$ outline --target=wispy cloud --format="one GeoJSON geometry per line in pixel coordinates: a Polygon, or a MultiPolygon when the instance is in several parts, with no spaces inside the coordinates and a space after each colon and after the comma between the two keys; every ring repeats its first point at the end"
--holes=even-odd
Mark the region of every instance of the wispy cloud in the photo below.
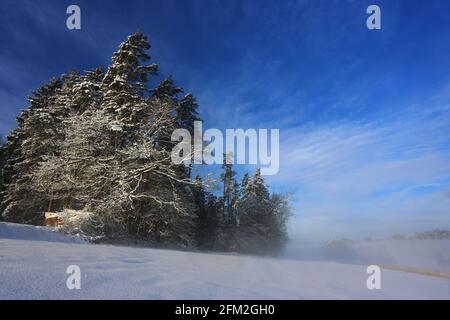
{"type": "Polygon", "coordinates": [[[329,230],[350,234],[372,227],[372,232],[388,232],[401,225],[403,229],[416,229],[428,227],[450,227],[450,200],[445,195],[450,184],[450,107],[446,106],[432,106],[424,104],[422,109],[412,108],[403,111],[398,118],[383,117],[377,121],[352,123],[344,121],[319,125],[310,129],[294,128],[283,132],[282,154],[280,174],[272,178],[272,184],[287,183],[296,186],[299,200],[296,206],[297,213],[302,220],[307,225],[329,221],[329,230]]]}

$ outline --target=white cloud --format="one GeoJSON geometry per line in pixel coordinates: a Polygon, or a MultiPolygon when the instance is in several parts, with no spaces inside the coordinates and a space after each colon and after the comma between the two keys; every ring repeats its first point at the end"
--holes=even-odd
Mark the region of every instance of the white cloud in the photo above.
{"type": "Polygon", "coordinates": [[[324,124],[307,129],[295,128],[282,132],[281,165],[280,174],[269,179],[272,184],[289,184],[296,187],[298,201],[295,206],[299,218],[298,227],[305,232],[321,229],[324,234],[333,231],[339,234],[359,234],[362,230],[380,233],[384,229],[385,233],[401,230],[433,227],[450,227],[450,199],[444,195],[450,183],[450,108],[439,107],[419,112],[415,108],[398,120],[387,120],[383,123],[364,123],[340,122],[324,124]]]}

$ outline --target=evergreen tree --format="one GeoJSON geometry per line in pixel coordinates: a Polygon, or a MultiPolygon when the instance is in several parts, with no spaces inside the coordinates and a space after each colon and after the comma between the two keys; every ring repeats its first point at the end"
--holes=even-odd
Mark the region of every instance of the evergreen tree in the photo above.
{"type": "Polygon", "coordinates": [[[194,197],[197,210],[197,221],[196,225],[197,229],[197,243],[200,248],[212,250],[220,247],[217,239],[221,230],[219,230],[221,219],[222,210],[221,203],[214,194],[206,190],[203,180],[198,175],[195,179],[194,197]]]}
{"type": "Polygon", "coordinates": [[[242,192],[243,196],[239,204],[239,211],[240,215],[239,220],[238,243],[239,250],[242,252],[248,252],[263,253],[268,246],[267,234],[272,222],[270,218],[272,211],[269,192],[262,177],[259,168],[252,178],[248,180],[242,192]]]}
{"type": "Polygon", "coordinates": [[[127,134],[131,135],[145,123],[150,113],[150,105],[146,99],[142,99],[143,95],[149,90],[147,88],[148,76],[157,74],[157,65],[153,64],[149,65],[143,65],[144,62],[150,60],[150,56],[145,52],[151,47],[146,37],[142,33],[136,32],[120,45],[118,51],[114,53],[111,64],[108,69],[102,83],[103,98],[104,100],[103,107],[114,115],[115,119],[127,134]]]}
{"type": "Polygon", "coordinates": [[[182,88],[178,87],[175,86],[173,79],[170,77],[166,79],[160,82],[160,83],[156,89],[152,90],[152,94],[153,96],[163,100],[168,99],[174,101],[178,101],[178,95],[183,92],[182,88]]]}
{"type": "Polygon", "coordinates": [[[206,247],[210,239],[209,235],[212,226],[210,224],[207,208],[207,198],[208,194],[204,187],[201,177],[196,176],[195,181],[193,188],[193,193],[197,216],[196,221],[196,242],[199,247],[206,247]]]}
{"type": "Polygon", "coordinates": [[[244,192],[246,191],[248,186],[249,181],[250,177],[249,179],[249,175],[248,173],[244,173],[241,184],[241,197],[245,196],[244,192]]]}
{"type": "Polygon", "coordinates": [[[231,220],[231,214],[233,210],[233,193],[235,185],[235,179],[236,173],[233,169],[233,167],[231,159],[232,155],[230,154],[224,154],[224,158],[222,166],[223,172],[221,175],[221,180],[223,183],[223,199],[224,203],[223,212],[224,220],[231,220]]]}
{"type": "Polygon", "coordinates": [[[175,143],[171,141],[171,136],[174,130],[179,128],[176,117],[176,112],[179,103],[178,98],[178,94],[182,92],[182,88],[176,87],[172,79],[168,78],[160,83],[157,88],[153,90],[151,99],[155,104],[168,106],[162,109],[156,108],[155,111],[155,118],[161,119],[156,132],[153,132],[153,136],[158,147],[163,148],[166,150],[171,150],[175,144],[175,143]],[[162,112],[158,111],[162,110],[162,112]]]}
{"type": "Polygon", "coordinates": [[[192,93],[189,93],[183,97],[179,103],[179,105],[176,111],[176,118],[179,129],[180,128],[186,129],[190,132],[193,137],[194,133],[194,121],[200,121],[198,110],[198,104],[196,99],[192,93]]]}
{"type": "Polygon", "coordinates": [[[220,246],[220,241],[219,241],[221,230],[220,228],[221,224],[221,209],[223,204],[212,192],[207,192],[206,199],[206,203],[207,229],[207,235],[204,247],[211,250],[217,250],[220,246]]]}
{"type": "Polygon", "coordinates": [[[43,213],[46,209],[46,199],[40,194],[31,188],[31,174],[46,155],[55,152],[55,142],[56,122],[55,115],[57,107],[51,108],[52,101],[55,95],[61,88],[63,84],[61,80],[53,78],[50,82],[39,89],[28,99],[30,106],[27,110],[23,111],[17,120],[19,126],[8,136],[8,140],[5,149],[6,163],[3,169],[3,177],[5,184],[5,190],[2,204],[3,216],[8,221],[31,223],[35,223],[39,224],[42,221],[43,213]]]}
{"type": "Polygon", "coordinates": [[[241,195],[238,206],[239,216],[239,224],[237,240],[239,251],[244,252],[266,254],[275,254],[280,252],[286,244],[288,240],[287,229],[287,223],[291,213],[289,206],[289,197],[276,194],[270,195],[268,188],[264,181],[259,170],[257,170],[251,179],[247,174],[243,176],[241,195]]]}
{"type": "Polygon", "coordinates": [[[223,197],[221,198],[222,204],[221,231],[221,238],[219,241],[221,247],[226,250],[235,250],[235,242],[237,223],[237,202],[239,199],[239,186],[235,179],[236,173],[233,169],[231,158],[232,154],[224,154],[224,159],[222,167],[223,171],[221,175],[221,180],[223,184],[223,197]]]}
{"type": "Polygon", "coordinates": [[[67,95],[70,97],[70,101],[67,101],[67,105],[69,105],[72,113],[79,114],[91,108],[99,108],[102,102],[103,98],[103,93],[101,90],[102,83],[104,75],[103,67],[99,67],[92,71],[88,71],[85,75],[79,77],[78,81],[74,84],[71,95],[67,95]]]}
{"type": "MultiPolygon", "coordinates": [[[[198,110],[198,104],[195,97],[191,93],[187,93],[178,103],[178,105],[175,118],[176,118],[177,128],[185,129],[189,131],[193,138],[195,133],[195,121],[202,121],[199,117],[198,110]]],[[[191,177],[192,168],[192,164],[188,166],[187,171],[188,176],[191,177]]],[[[194,157],[194,148],[192,145],[191,154],[191,163],[193,163],[194,157]]]]}
{"type": "MultiPolygon", "coordinates": [[[[0,136],[0,204],[3,202],[4,186],[3,169],[6,163],[5,144],[5,142],[3,136],[0,136]]],[[[0,222],[2,219],[2,215],[0,215],[0,222]]]]}
{"type": "Polygon", "coordinates": [[[59,143],[60,153],[48,158],[36,172],[34,178],[36,190],[47,195],[54,202],[61,203],[64,208],[81,208],[96,212],[98,216],[103,218],[100,224],[104,226],[104,235],[113,237],[119,234],[127,234],[137,238],[162,243],[173,244],[192,245],[195,214],[194,203],[189,181],[182,165],[172,164],[169,148],[162,148],[158,140],[161,136],[161,130],[174,130],[176,126],[174,114],[176,107],[175,101],[154,96],[146,97],[146,75],[154,69],[145,67],[140,64],[149,57],[142,52],[150,46],[141,34],[135,34],[120,46],[101,84],[96,83],[100,76],[100,72],[90,73],[80,80],[77,88],[89,94],[76,96],[76,101],[84,101],[85,112],[73,116],[65,122],[64,140],[59,143]],[[115,90],[116,95],[111,94],[115,90]]]}
{"type": "Polygon", "coordinates": [[[127,169],[121,174],[123,180],[121,194],[125,195],[124,204],[128,232],[139,237],[145,237],[158,242],[192,244],[195,213],[190,182],[182,165],[174,165],[171,160],[170,153],[173,144],[170,140],[171,133],[177,128],[174,114],[177,107],[176,94],[182,90],[174,87],[172,80],[163,81],[156,90],[148,90],[147,85],[147,75],[157,73],[156,65],[145,66],[142,64],[150,58],[145,51],[150,48],[147,38],[140,33],[136,33],[128,38],[114,55],[110,66],[104,80],[104,97],[103,108],[111,113],[121,126],[124,135],[119,147],[127,164],[127,169]],[[144,92],[153,92],[149,97],[145,96],[144,92]]]}
{"type": "Polygon", "coordinates": [[[5,216],[10,217],[12,221],[25,221],[31,223],[41,223],[44,211],[52,211],[62,208],[63,204],[55,201],[52,194],[43,194],[31,188],[33,175],[43,161],[59,154],[60,142],[65,140],[65,128],[67,121],[71,116],[84,112],[88,107],[98,106],[99,99],[99,72],[90,73],[85,76],[80,76],[76,71],[71,71],[67,75],[63,75],[60,80],[56,79],[51,81],[49,85],[42,87],[30,100],[31,106],[26,113],[26,117],[19,128],[23,133],[23,138],[19,145],[21,160],[14,163],[14,169],[18,174],[8,187],[6,200],[7,204],[4,212],[5,216]],[[26,198],[22,195],[26,193],[26,198]]]}

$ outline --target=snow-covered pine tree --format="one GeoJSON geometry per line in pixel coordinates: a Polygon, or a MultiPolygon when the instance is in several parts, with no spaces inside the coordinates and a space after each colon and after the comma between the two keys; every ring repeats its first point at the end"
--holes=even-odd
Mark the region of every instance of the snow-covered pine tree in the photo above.
{"type": "MultiPolygon", "coordinates": [[[[156,89],[152,90],[152,97],[164,103],[173,103],[175,107],[172,126],[170,125],[162,126],[159,130],[158,142],[160,146],[171,149],[174,144],[170,138],[175,126],[175,129],[185,129],[189,131],[192,138],[194,135],[194,121],[200,121],[198,110],[198,104],[193,94],[189,93],[180,99],[179,95],[183,92],[182,88],[176,86],[172,78],[170,77],[161,82],[156,89]]],[[[190,178],[192,169],[190,165],[187,169],[187,173],[190,178]]],[[[193,149],[192,152],[192,158],[193,156],[193,149]]]]}
{"type": "Polygon", "coordinates": [[[95,213],[97,229],[101,230],[100,234],[110,238],[127,237],[148,240],[156,243],[193,246],[195,212],[190,188],[191,182],[180,175],[178,166],[173,164],[167,151],[155,148],[146,130],[153,132],[152,126],[160,123],[157,121],[149,123],[145,129],[135,132],[133,141],[123,146],[118,146],[116,141],[123,139],[123,132],[116,128],[112,115],[102,108],[92,108],[79,115],[72,116],[66,123],[65,140],[60,143],[60,153],[42,164],[33,179],[37,190],[51,196],[54,202],[63,203],[65,209],[80,209],[95,213]]]}
{"type": "Polygon", "coordinates": [[[108,195],[114,179],[111,177],[116,173],[114,169],[116,160],[115,155],[116,151],[115,144],[118,133],[113,130],[111,116],[102,109],[91,107],[80,114],[75,114],[65,121],[64,140],[59,140],[58,146],[59,150],[58,154],[47,157],[46,161],[42,162],[33,175],[33,187],[40,192],[44,193],[49,198],[49,202],[53,204],[50,209],[54,211],[59,211],[63,209],[86,209],[90,204],[94,207],[108,195]]]}
{"type": "Polygon", "coordinates": [[[156,75],[158,69],[156,64],[144,65],[143,63],[150,60],[150,56],[145,52],[151,47],[146,37],[140,31],[128,37],[126,41],[120,44],[118,51],[114,53],[111,64],[108,68],[107,72],[103,79],[102,86],[103,97],[104,99],[103,107],[114,115],[115,119],[118,123],[128,135],[132,135],[134,131],[139,129],[140,126],[144,125],[149,115],[149,105],[143,97],[147,90],[148,75],[156,75]]]}
{"type": "Polygon", "coordinates": [[[207,194],[201,177],[197,175],[194,180],[194,186],[192,187],[193,195],[194,200],[196,208],[196,213],[197,217],[195,221],[196,242],[199,247],[203,247],[207,241],[208,236],[207,235],[210,228],[208,224],[208,220],[206,204],[207,202],[206,198],[207,194]]]}
{"type": "Polygon", "coordinates": [[[264,254],[276,254],[280,252],[286,244],[288,240],[287,225],[288,220],[291,215],[291,211],[289,205],[289,195],[284,195],[274,194],[270,195],[268,188],[259,170],[257,170],[251,179],[246,173],[242,180],[241,196],[238,204],[239,222],[237,241],[239,251],[246,252],[264,254]]]}
{"type": "Polygon", "coordinates": [[[78,81],[74,83],[70,97],[70,101],[67,101],[67,105],[70,106],[71,110],[73,114],[80,114],[89,109],[95,108],[99,108],[103,100],[103,92],[101,91],[102,81],[104,77],[103,67],[98,67],[92,71],[88,71],[85,75],[79,77],[78,81]]]}
{"type": "Polygon", "coordinates": [[[264,253],[268,247],[268,243],[267,234],[272,223],[271,219],[272,211],[272,206],[268,189],[262,177],[259,168],[248,182],[243,181],[243,185],[242,196],[238,204],[239,210],[239,226],[237,239],[239,251],[244,252],[264,253]]]}
{"type": "MultiPolygon", "coordinates": [[[[127,157],[123,160],[127,165],[127,169],[123,174],[123,194],[127,194],[130,200],[127,214],[132,228],[129,232],[138,236],[158,243],[189,246],[194,245],[196,215],[192,190],[192,182],[188,179],[181,166],[174,164],[171,160],[170,151],[163,148],[155,148],[152,139],[148,140],[148,134],[142,133],[131,147],[123,152],[127,157]]],[[[154,132],[153,126],[157,126],[161,121],[155,121],[150,124],[149,131],[154,132]]],[[[163,108],[164,104],[157,107],[163,108]]]]}
{"type": "Polygon", "coordinates": [[[175,116],[178,108],[179,102],[178,95],[183,92],[183,88],[177,87],[171,77],[170,77],[162,81],[152,92],[151,100],[158,104],[167,104],[173,106],[173,109],[170,109],[170,114],[160,115],[161,118],[165,119],[165,121],[160,123],[157,134],[155,133],[153,136],[158,147],[167,150],[171,150],[175,144],[171,139],[172,133],[174,130],[180,128],[178,124],[175,116]]]}
{"type": "Polygon", "coordinates": [[[201,120],[199,116],[198,109],[199,106],[195,97],[192,93],[187,93],[180,101],[178,107],[176,111],[176,118],[179,128],[183,128],[189,131],[193,136],[194,132],[194,122],[201,120]]]}
{"type": "Polygon", "coordinates": [[[240,197],[244,197],[245,194],[244,193],[247,189],[249,181],[250,178],[248,173],[247,172],[243,175],[241,183],[241,190],[240,197]]]}
{"type": "Polygon", "coordinates": [[[5,190],[2,205],[3,216],[5,220],[23,223],[31,223],[38,224],[42,222],[43,213],[46,209],[46,199],[40,194],[31,188],[31,175],[34,169],[42,162],[44,157],[54,151],[55,142],[54,138],[55,126],[54,114],[50,107],[51,103],[58,91],[62,86],[62,81],[58,79],[52,79],[49,83],[41,87],[28,99],[30,106],[27,110],[23,111],[17,119],[18,124],[18,128],[14,129],[9,136],[5,149],[6,163],[3,169],[3,175],[5,183],[5,190]]]}
{"type": "Polygon", "coordinates": [[[206,196],[206,206],[207,224],[208,226],[207,231],[207,235],[204,248],[212,250],[216,250],[220,248],[218,240],[221,232],[220,228],[221,224],[221,211],[223,202],[218,199],[209,191],[206,196]]]}
{"type": "MultiPolygon", "coordinates": [[[[3,169],[6,163],[5,146],[5,141],[3,137],[3,136],[0,135],[0,206],[3,198],[4,186],[3,169]]],[[[0,213],[0,221],[2,220],[2,216],[0,213]]]]}
{"type": "Polygon", "coordinates": [[[194,196],[197,210],[196,229],[196,237],[199,248],[211,250],[219,248],[218,237],[220,232],[222,212],[223,206],[223,202],[218,200],[214,194],[207,190],[202,179],[198,175],[195,179],[194,196]]]}
{"type": "MultiPolygon", "coordinates": [[[[48,115],[46,124],[41,122],[43,111],[37,113],[41,116],[35,121],[29,121],[35,118],[30,116],[28,122],[31,135],[30,141],[30,145],[39,143],[46,147],[39,163],[60,155],[62,146],[67,134],[67,122],[70,122],[73,118],[91,108],[98,108],[101,101],[100,86],[100,70],[96,70],[83,76],[74,71],[62,76],[63,85],[56,92],[54,96],[50,100],[46,109],[48,115]],[[47,124],[47,129],[42,128],[47,124]]],[[[65,201],[68,199],[59,199],[51,192],[46,195],[47,206],[44,211],[56,211],[61,210],[66,206],[65,201]]],[[[38,168],[38,166],[34,166],[30,172],[31,178],[38,168]]],[[[34,150],[32,148],[28,148],[26,142],[22,146],[26,154],[28,149],[34,150]]],[[[49,188],[54,184],[48,183],[49,188]]],[[[41,199],[42,195],[38,197],[41,199]]]]}
{"type": "Polygon", "coordinates": [[[178,95],[183,92],[182,88],[176,86],[172,78],[173,77],[168,77],[168,78],[161,81],[159,85],[153,90],[150,92],[152,92],[152,96],[156,97],[160,99],[167,99],[171,100],[178,101],[178,95]]]}
{"type": "Polygon", "coordinates": [[[29,99],[30,107],[22,113],[18,119],[18,127],[10,134],[5,150],[7,162],[3,171],[6,185],[7,185],[4,199],[2,206],[6,219],[17,222],[41,224],[44,212],[61,206],[61,204],[54,203],[52,195],[45,195],[32,188],[32,177],[42,162],[51,157],[59,154],[59,142],[64,140],[64,129],[66,120],[72,115],[84,111],[91,102],[92,90],[98,89],[99,79],[90,74],[81,77],[76,71],[72,71],[58,79],[53,79],[46,85],[37,90],[29,99]]]}
{"type": "Polygon", "coordinates": [[[223,192],[224,206],[223,210],[224,220],[232,220],[231,214],[233,210],[233,191],[235,184],[235,179],[236,173],[233,169],[232,160],[232,154],[224,154],[224,158],[222,166],[223,173],[221,175],[221,180],[223,184],[223,192]]]}
{"type": "Polygon", "coordinates": [[[150,47],[146,37],[139,32],[127,38],[114,55],[103,82],[104,99],[103,108],[114,115],[125,134],[119,146],[122,159],[126,164],[122,173],[121,194],[126,196],[125,200],[128,232],[141,238],[146,238],[159,242],[191,245],[193,241],[195,212],[191,187],[192,182],[188,179],[183,165],[174,165],[171,160],[169,147],[172,143],[170,139],[171,134],[177,127],[174,115],[177,108],[176,94],[182,90],[174,87],[172,81],[165,81],[155,90],[147,90],[147,76],[157,72],[156,65],[142,65],[150,57],[145,53],[150,47]],[[146,96],[145,92],[151,92],[151,96],[146,96]]]}
{"type": "MultiPolygon", "coordinates": [[[[162,148],[155,143],[160,136],[161,130],[173,131],[176,127],[175,112],[177,105],[173,99],[163,99],[153,96],[145,96],[147,75],[156,71],[156,67],[140,65],[149,58],[144,51],[150,47],[143,35],[138,33],[128,38],[114,55],[110,66],[100,86],[96,82],[100,77],[99,72],[90,73],[79,81],[74,92],[78,92],[75,101],[84,101],[85,110],[82,114],[74,115],[65,122],[64,141],[60,142],[61,152],[53,157],[40,167],[35,177],[37,190],[46,194],[55,202],[62,203],[65,208],[85,209],[96,213],[106,235],[111,236],[125,235],[161,243],[193,245],[195,211],[191,187],[192,183],[187,177],[183,166],[172,164],[169,149],[162,148]]],[[[67,101],[64,105],[73,104],[73,101],[67,101]]]]}
{"type": "MultiPolygon", "coordinates": [[[[192,93],[188,93],[179,101],[177,110],[176,111],[176,120],[178,128],[182,128],[188,130],[193,138],[194,137],[195,123],[197,121],[201,121],[198,111],[198,104],[196,99],[192,93]]],[[[194,149],[192,145],[191,154],[191,163],[193,163],[194,157],[194,149]]],[[[189,178],[191,177],[192,169],[192,164],[187,169],[189,178]]]]}
{"type": "Polygon", "coordinates": [[[222,212],[220,224],[220,240],[219,238],[220,247],[224,250],[235,250],[235,242],[237,226],[237,202],[239,198],[239,186],[235,178],[236,173],[233,169],[232,160],[231,161],[232,155],[231,153],[228,154],[224,154],[224,158],[222,168],[221,180],[223,184],[222,208],[221,209],[222,212]]]}

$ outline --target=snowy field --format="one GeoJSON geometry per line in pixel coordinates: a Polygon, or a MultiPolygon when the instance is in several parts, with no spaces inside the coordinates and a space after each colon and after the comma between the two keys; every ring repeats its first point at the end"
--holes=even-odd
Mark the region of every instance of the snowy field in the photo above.
{"type": "Polygon", "coordinates": [[[366,286],[366,266],[328,261],[308,261],[291,258],[280,259],[188,252],[79,243],[78,239],[70,238],[39,228],[0,223],[0,299],[450,299],[450,283],[448,279],[420,275],[398,271],[382,270],[382,290],[368,290],[366,286]],[[69,265],[78,265],[81,269],[81,290],[69,290],[66,286],[67,275],[66,270],[69,265]]]}

